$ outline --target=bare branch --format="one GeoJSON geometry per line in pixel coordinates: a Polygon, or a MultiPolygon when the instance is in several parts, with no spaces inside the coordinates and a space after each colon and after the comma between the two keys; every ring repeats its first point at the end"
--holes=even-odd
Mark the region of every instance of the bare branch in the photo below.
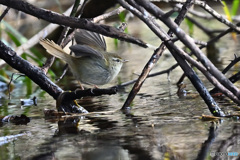
{"type": "MultiPolygon", "coordinates": [[[[225,115],[218,106],[205,87],[192,69],[179,54],[179,53],[183,51],[177,47],[177,46],[173,44],[170,37],[163,31],[161,29],[154,21],[151,17],[150,15],[145,9],[149,10],[151,12],[162,21],[177,35],[181,41],[184,36],[184,40],[190,43],[195,42],[190,38],[186,39],[186,35],[181,33],[181,35],[176,34],[176,33],[183,32],[177,25],[177,24],[172,22],[169,17],[166,17],[166,16],[159,8],[148,1],[143,1],[137,0],[136,2],[144,8],[142,8],[135,4],[132,0],[128,0],[129,3],[126,2],[122,0],[118,0],[119,3],[124,7],[133,13],[137,16],[149,26],[152,30],[161,40],[165,42],[165,44],[186,74],[208,106],[212,114],[216,116],[225,116],[225,115]],[[156,10],[160,11],[159,12],[155,14],[156,10]]],[[[139,87],[133,87],[133,88],[124,104],[122,108],[127,107],[129,106],[134,97],[133,93],[137,92],[139,87]]],[[[185,45],[187,46],[191,49],[195,50],[199,49],[194,45],[196,44],[190,44],[194,46],[195,47],[189,47],[189,45],[185,45]]],[[[142,81],[137,82],[136,86],[141,86],[140,84],[144,81],[140,80],[142,81]]]]}
{"type": "Polygon", "coordinates": [[[44,73],[41,69],[31,64],[27,61],[18,56],[16,52],[15,52],[10,48],[0,41],[0,58],[2,59],[12,67],[20,72],[25,74],[27,76],[34,82],[37,84],[50,95],[54,98],[56,99],[63,90],[51,81],[44,73]]]}
{"type": "Polygon", "coordinates": [[[169,18],[164,17],[164,12],[159,8],[153,4],[147,1],[141,0],[137,0],[137,2],[138,2],[142,5],[150,12],[158,18],[169,27],[180,40],[189,48],[198,59],[213,76],[222,84],[235,95],[240,99],[240,93],[239,89],[235,86],[222,74],[202,52],[195,44],[192,38],[189,36],[180,28],[169,18]]]}
{"type": "MultiPolygon", "coordinates": [[[[59,46],[66,47],[64,46],[63,46],[63,42],[67,35],[70,29],[70,27],[65,26],[61,33],[62,34],[58,37],[58,41],[57,44],[61,45],[59,46]]],[[[49,69],[52,65],[55,59],[55,57],[54,56],[50,56],[46,61],[42,68],[45,73],[47,73],[49,69]]],[[[70,17],[75,17],[75,15],[77,11],[80,4],[80,0],[75,0],[75,2],[72,8],[70,15],[70,17]]],[[[83,7],[84,7],[84,5],[80,6],[83,7]]],[[[83,4],[85,4],[84,2],[83,4]]]]}
{"type": "Polygon", "coordinates": [[[145,43],[141,40],[126,34],[113,27],[105,25],[93,23],[91,20],[87,19],[70,17],[59,14],[58,13],[43,9],[38,8],[24,1],[20,0],[1,0],[0,3],[4,5],[21,11],[41,19],[43,19],[49,22],[54,23],[61,25],[68,26],[72,28],[78,28],[85,29],[90,31],[99,33],[106,36],[114,38],[118,38],[119,40],[123,40],[132,43],[136,44],[143,47],[147,47],[146,43],[145,43]]]}
{"type": "Polygon", "coordinates": [[[0,23],[2,20],[8,12],[10,9],[10,7],[7,7],[4,11],[0,17],[0,23]]]}
{"type": "MultiPolygon", "coordinates": [[[[29,50],[30,48],[39,43],[39,39],[43,39],[47,37],[50,34],[57,28],[60,26],[56,24],[50,24],[44,28],[32,37],[25,43],[15,49],[16,53],[20,56],[23,53],[29,50]]],[[[67,10],[63,13],[67,15],[70,14],[70,13],[72,9],[72,5],[71,7],[67,9],[67,10]]],[[[4,64],[5,66],[5,62],[1,60],[0,62],[0,66],[1,68],[4,64]]]]}
{"type": "Polygon", "coordinates": [[[119,14],[125,10],[125,8],[121,7],[118,8],[112,11],[99,16],[92,19],[94,20],[91,20],[95,23],[96,23],[107,18],[111,17],[111,16],[119,14]]]}

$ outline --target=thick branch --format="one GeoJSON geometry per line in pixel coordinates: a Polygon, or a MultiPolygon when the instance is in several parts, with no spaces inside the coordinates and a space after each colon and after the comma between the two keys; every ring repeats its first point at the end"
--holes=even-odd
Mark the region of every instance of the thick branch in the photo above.
{"type": "Polygon", "coordinates": [[[64,97],[64,100],[71,101],[76,99],[80,99],[78,98],[80,97],[95,96],[108,95],[116,94],[117,92],[117,88],[115,87],[107,89],[99,89],[97,88],[93,89],[81,90],[77,90],[73,92],[63,92],[61,96],[64,97]]]}
{"type": "Polygon", "coordinates": [[[41,69],[31,64],[27,61],[23,59],[19,56],[10,48],[0,41],[0,58],[2,59],[12,67],[20,72],[25,74],[27,76],[34,82],[39,85],[42,89],[49,93],[55,100],[63,90],[51,81],[44,73],[41,69]]]}
{"type": "Polygon", "coordinates": [[[66,16],[47,10],[38,8],[24,1],[20,0],[1,0],[0,3],[6,6],[13,8],[31,15],[38,18],[43,19],[49,22],[54,23],[61,25],[68,26],[74,28],[78,28],[85,29],[90,31],[99,33],[106,36],[116,38],[139,45],[143,47],[147,47],[146,43],[145,43],[141,40],[133,37],[124,33],[113,27],[105,25],[92,23],[92,21],[88,19],[70,17],[66,16]]]}

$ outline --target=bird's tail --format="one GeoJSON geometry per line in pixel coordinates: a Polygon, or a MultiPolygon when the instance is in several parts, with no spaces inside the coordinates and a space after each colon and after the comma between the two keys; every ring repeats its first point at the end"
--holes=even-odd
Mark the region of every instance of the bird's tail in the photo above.
{"type": "Polygon", "coordinates": [[[40,43],[47,51],[47,52],[54,56],[63,60],[68,63],[69,63],[70,60],[72,56],[68,54],[58,45],[52,41],[51,41],[47,39],[43,39],[39,41],[41,42],[40,43]]]}

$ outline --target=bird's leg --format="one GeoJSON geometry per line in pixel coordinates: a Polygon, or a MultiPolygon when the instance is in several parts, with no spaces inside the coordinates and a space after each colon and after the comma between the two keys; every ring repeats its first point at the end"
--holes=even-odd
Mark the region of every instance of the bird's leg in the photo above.
{"type": "Polygon", "coordinates": [[[84,90],[84,88],[79,80],[78,82],[81,90],[84,90]]]}
{"type": "Polygon", "coordinates": [[[93,87],[94,89],[98,89],[100,88],[96,85],[94,85],[93,87]]]}
{"type": "MultiPolygon", "coordinates": [[[[84,90],[84,88],[79,80],[78,83],[80,87],[81,90],[84,90]]],[[[76,100],[74,100],[75,105],[79,107],[80,107],[76,100]]],[[[76,93],[77,88],[75,91],[75,95],[76,93]]]]}
{"type": "Polygon", "coordinates": [[[98,89],[100,88],[96,85],[93,85],[93,88],[91,88],[91,93],[94,94],[93,89],[98,89]]]}

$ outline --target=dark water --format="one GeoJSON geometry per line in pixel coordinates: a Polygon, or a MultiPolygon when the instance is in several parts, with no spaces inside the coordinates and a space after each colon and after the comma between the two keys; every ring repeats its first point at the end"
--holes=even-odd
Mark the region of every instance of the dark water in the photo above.
{"type": "MultiPolygon", "coordinates": [[[[39,99],[38,106],[24,107],[21,108],[18,101],[8,107],[8,114],[17,113],[24,113],[32,119],[27,125],[15,125],[11,123],[3,123],[1,127],[1,136],[17,135],[15,139],[11,139],[11,137],[0,146],[1,159],[81,159],[91,160],[114,159],[162,159],[170,157],[173,159],[195,159],[198,155],[204,143],[209,141],[210,148],[206,153],[208,157],[218,151],[225,143],[225,148],[221,152],[239,152],[240,146],[239,125],[239,121],[234,119],[224,119],[216,124],[207,121],[203,121],[198,118],[203,114],[210,114],[206,106],[200,98],[180,99],[175,95],[170,95],[169,89],[174,93],[176,90],[175,86],[168,83],[154,86],[159,94],[146,93],[142,92],[138,95],[134,101],[133,109],[128,113],[124,113],[119,110],[127,93],[121,93],[111,96],[105,96],[83,99],[81,104],[87,109],[94,112],[81,116],[46,119],[43,113],[44,108],[54,109],[54,101],[46,96],[39,99]],[[168,86],[167,94],[162,91],[162,86],[168,86]]],[[[235,105],[232,104],[226,100],[221,100],[220,104],[224,111],[232,110],[235,105]]]]}
{"type": "MultiPolygon", "coordinates": [[[[19,82],[12,91],[12,99],[8,100],[6,91],[1,92],[0,107],[1,116],[8,115],[24,114],[32,119],[27,125],[16,125],[12,123],[1,123],[0,128],[0,159],[4,160],[9,159],[61,159],[71,160],[75,159],[92,160],[120,160],[140,159],[144,160],[151,159],[198,159],[212,159],[215,155],[219,155],[223,159],[233,159],[240,156],[240,124],[238,118],[223,119],[217,122],[203,121],[200,118],[202,114],[211,115],[207,107],[200,97],[195,94],[196,92],[187,79],[185,81],[189,93],[186,98],[181,99],[176,95],[177,87],[175,85],[182,73],[181,69],[178,66],[169,76],[163,75],[147,79],[139,93],[134,100],[132,110],[124,112],[120,110],[132,86],[127,87],[115,95],[110,96],[90,97],[81,99],[79,103],[92,113],[83,115],[67,116],[60,118],[45,118],[43,111],[46,109],[55,109],[55,101],[45,93],[45,95],[37,86],[33,86],[34,94],[27,97],[26,89],[24,85],[19,82]],[[39,104],[26,107],[21,106],[20,102],[20,98],[31,98],[36,95],[39,104]]],[[[147,61],[153,52],[151,49],[143,49],[137,46],[132,45],[122,44],[119,50],[122,52],[122,56],[130,61],[123,68],[117,79],[123,82],[133,79],[137,77],[134,73],[139,74],[147,61]]],[[[233,57],[234,53],[239,55],[239,47],[238,43],[233,43],[230,35],[216,44],[219,55],[217,63],[220,69],[226,66],[233,57]]],[[[129,32],[134,34],[141,33],[141,37],[151,44],[158,46],[160,42],[151,32],[145,29],[141,32],[135,27],[140,24],[135,21],[129,26],[129,32]]],[[[240,108],[226,98],[216,99],[216,100],[225,113],[234,113],[239,112],[240,108]]],[[[173,65],[176,61],[166,52],[152,72],[163,70],[173,65]]],[[[197,38],[203,40],[208,40],[204,34],[200,34],[197,38]]],[[[208,88],[212,88],[200,73],[200,76],[208,88]]],[[[116,84],[117,80],[109,84],[109,86],[116,84]]],[[[200,32],[196,28],[195,32],[200,32]]],[[[114,48],[109,47],[110,51],[114,48]]],[[[70,87],[65,84],[66,88],[70,87]]]]}

